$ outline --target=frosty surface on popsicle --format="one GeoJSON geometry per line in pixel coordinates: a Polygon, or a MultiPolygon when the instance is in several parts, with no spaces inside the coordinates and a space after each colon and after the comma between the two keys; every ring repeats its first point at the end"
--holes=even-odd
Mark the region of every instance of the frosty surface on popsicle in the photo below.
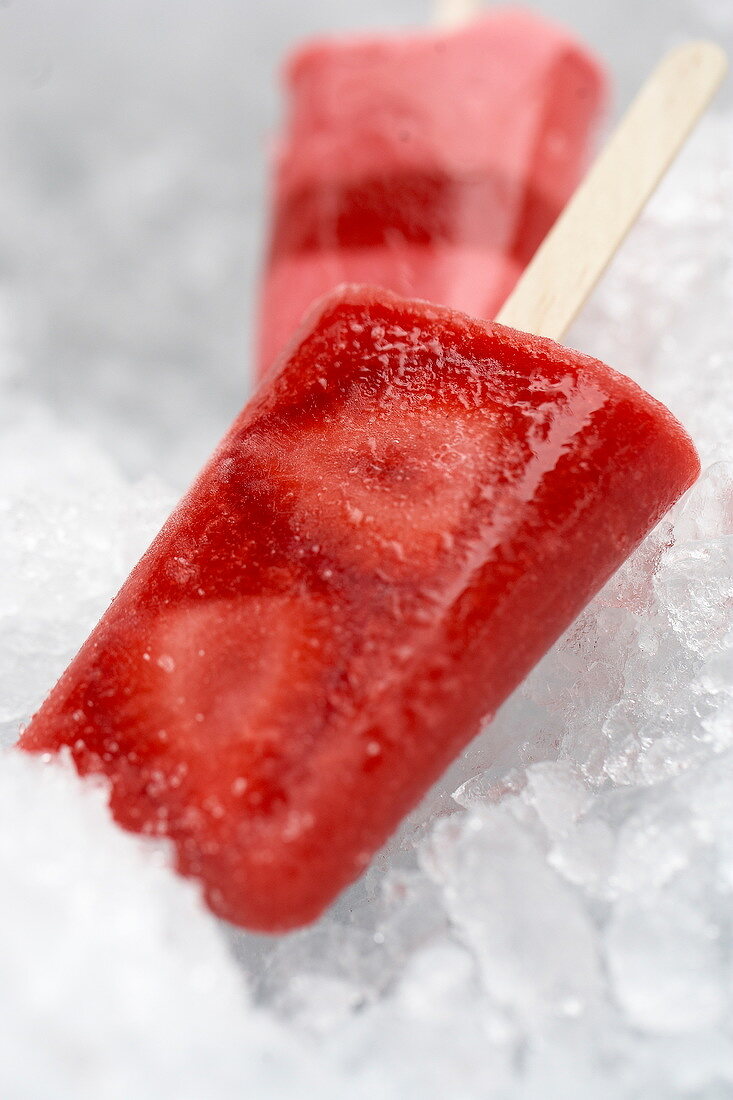
{"type": "Polygon", "coordinates": [[[457,29],[388,36],[323,40],[298,50],[287,65],[288,117],[276,160],[271,237],[261,300],[259,372],[267,372],[315,300],[342,282],[368,283],[454,307],[479,316],[493,316],[574,189],[585,166],[605,95],[605,78],[596,60],[567,32],[525,10],[498,10],[457,29]]]}
{"type": "Polygon", "coordinates": [[[630,381],[602,364],[554,343],[437,307],[365,288],[345,288],[320,304],[280,369],[247,407],[27,730],[20,744],[34,752],[68,747],[79,770],[109,777],[113,815],[127,828],[174,839],[179,869],[202,880],[211,908],[236,923],[273,932],[311,921],[359,873],[402,818],[699,472],[693,445],[670,413],[630,381]]]}

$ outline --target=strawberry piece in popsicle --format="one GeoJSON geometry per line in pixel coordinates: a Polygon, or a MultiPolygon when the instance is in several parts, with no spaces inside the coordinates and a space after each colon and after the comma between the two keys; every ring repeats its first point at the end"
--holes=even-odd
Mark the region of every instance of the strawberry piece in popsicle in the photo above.
{"type": "Polygon", "coordinates": [[[342,281],[380,285],[403,295],[436,301],[479,316],[493,316],[574,189],[584,168],[606,93],[602,70],[590,53],[567,32],[525,10],[498,10],[455,30],[426,30],[416,34],[319,41],[298,50],[286,66],[289,112],[275,170],[272,233],[262,291],[259,372],[268,371],[313,302],[342,281]]]}
{"type": "Polygon", "coordinates": [[[361,870],[409,810],[699,472],[693,445],[669,412],[629,380],[593,359],[541,338],[368,288],[345,288],[321,303],[280,369],[241,416],[28,728],[20,744],[35,753],[68,747],[79,770],[108,777],[113,815],[127,828],[173,838],[180,870],[200,879],[214,911],[249,928],[276,931],[311,921],[361,870]]]}

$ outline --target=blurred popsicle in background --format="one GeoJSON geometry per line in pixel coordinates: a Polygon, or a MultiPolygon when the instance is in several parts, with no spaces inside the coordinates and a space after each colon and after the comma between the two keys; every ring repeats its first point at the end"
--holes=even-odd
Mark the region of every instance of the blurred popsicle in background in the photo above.
{"type": "Polygon", "coordinates": [[[271,367],[314,300],[342,282],[368,283],[458,308],[478,316],[493,317],[570,196],[586,166],[605,98],[605,78],[599,63],[569,32],[524,9],[496,9],[467,20],[469,5],[455,1],[436,6],[440,24],[413,33],[317,40],[296,50],[284,67],[288,110],[274,165],[270,238],[263,278],[259,331],[258,368],[261,375],[271,367]]]}

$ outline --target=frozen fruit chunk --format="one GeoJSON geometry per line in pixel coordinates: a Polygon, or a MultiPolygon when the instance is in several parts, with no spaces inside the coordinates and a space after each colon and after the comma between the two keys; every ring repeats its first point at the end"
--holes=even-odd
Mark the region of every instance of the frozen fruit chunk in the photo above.
{"type": "MultiPolygon", "coordinates": [[[[399,379],[373,398],[357,389],[336,398],[333,403],[337,413],[316,424],[297,424],[286,448],[276,439],[268,452],[268,474],[291,503],[293,523],[306,544],[317,542],[325,552],[335,554],[341,562],[410,576],[417,569],[434,569],[452,553],[455,537],[464,529],[474,506],[474,495],[482,492],[490,469],[508,461],[512,445],[506,435],[503,409],[486,399],[478,404],[464,395],[415,394],[409,378],[399,379]]],[[[372,336],[386,361],[387,354],[413,356],[420,350],[415,342],[403,339],[390,345],[373,331],[372,336]]],[[[439,363],[440,347],[432,348],[439,363]]]]}

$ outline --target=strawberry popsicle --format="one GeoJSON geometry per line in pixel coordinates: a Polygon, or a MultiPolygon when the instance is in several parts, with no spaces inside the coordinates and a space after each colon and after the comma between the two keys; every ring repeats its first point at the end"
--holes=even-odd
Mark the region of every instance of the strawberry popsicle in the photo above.
{"type": "Polygon", "coordinates": [[[79,771],[108,777],[113,815],[128,829],[173,839],[179,870],[202,881],[210,907],[225,918],[253,929],[279,931],[311,921],[359,873],[405,815],[699,472],[695,448],[669,412],[628,379],[581,353],[491,322],[370,288],[348,287],[333,293],[310,315],[291,350],[233,427],[22,737],[21,746],[36,753],[68,748],[79,771]]]}
{"type": "Polygon", "coordinates": [[[499,10],[453,30],[427,30],[409,35],[320,41],[298,50],[285,68],[290,108],[275,167],[272,230],[262,291],[258,369],[261,375],[271,367],[313,302],[342,282],[377,284],[401,294],[435,301],[478,315],[492,318],[574,189],[587,162],[590,142],[601,112],[605,89],[603,72],[588,51],[565,31],[524,10],[499,10]]]}

